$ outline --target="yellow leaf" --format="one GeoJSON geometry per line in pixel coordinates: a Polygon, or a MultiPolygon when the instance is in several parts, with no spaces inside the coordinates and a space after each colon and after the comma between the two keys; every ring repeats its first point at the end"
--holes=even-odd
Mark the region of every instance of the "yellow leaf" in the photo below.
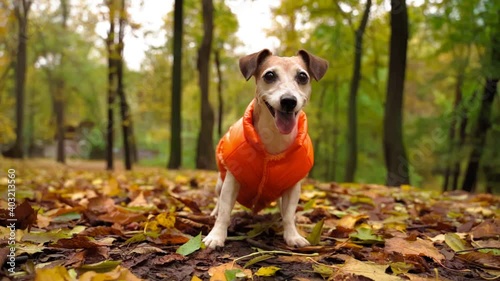
{"type": "Polygon", "coordinates": [[[263,277],[267,277],[274,276],[277,271],[281,269],[280,268],[275,266],[270,266],[268,267],[263,267],[259,268],[255,275],[263,277]]]}
{"type": "Polygon", "coordinates": [[[45,269],[46,268],[36,269],[35,276],[35,281],[66,281],[73,280],[75,279],[71,278],[67,270],[62,266],[56,266],[56,267],[45,269]]]}
{"type": "Polygon", "coordinates": [[[120,190],[118,182],[115,177],[110,177],[110,178],[107,185],[104,185],[103,189],[103,193],[108,196],[112,197],[113,196],[117,196],[120,192],[120,190]]]}
{"type": "Polygon", "coordinates": [[[198,278],[200,277],[194,276],[193,276],[191,280],[192,281],[202,281],[202,279],[198,278]]]}
{"type": "Polygon", "coordinates": [[[156,221],[161,225],[167,228],[174,228],[175,223],[176,219],[174,213],[161,213],[156,217],[156,221]]]}
{"type": "Polygon", "coordinates": [[[90,271],[86,272],[80,276],[79,281],[96,281],[100,280],[119,281],[138,281],[143,280],[136,276],[126,268],[118,266],[116,268],[108,272],[102,273],[98,273],[94,271],[90,271]]]}

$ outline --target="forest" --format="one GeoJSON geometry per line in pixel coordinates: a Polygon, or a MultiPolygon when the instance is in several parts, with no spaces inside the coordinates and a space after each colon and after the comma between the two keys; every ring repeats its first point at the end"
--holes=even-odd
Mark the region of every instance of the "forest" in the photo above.
{"type": "MultiPolygon", "coordinates": [[[[277,280],[497,280],[500,276],[500,103],[497,89],[500,76],[500,1],[488,0],[333,0],[97,0],[0,0],[0,280],[177,280],[190,281],[277,280]],[[314,155],[314,166],[305,179],[269,202],[257,213],[238,203],[229,212],[223,201],[241,188],[235,182],[227,197],[215,195],[217,182],[215,146],[234,122],[241,118],[255,94],[255,80],[245,81],[238,59],[266,48],[281,56],[299,56],[316,79],[311,61],[324,58],[330,66],[320,81],[312,81],[312,94],[305,108],[314,155]],[[227,233],[219,246],[220,232],[227,233]],[[215,208],[220,216],[209,215],[215,208]]],[[[263,174],[257,199],[265,182],[263,174]]]]}
{"type": "MultiPolygon", "coordinates": [[[[69,158],[107,159],[107,169],[113,169],[113,158],[121,159],[129,169],[134,164],[193,169],[214,169],[213,147],[231,124],[241,116],[254,91],[252,83],[245,83],[238,70],[238,58],[246,54],[241,52],[244,43],[236,35],[239,26],[237,17],[225,2],[238,1],[185,1],[169,8],[157,30],[145,30],[133,16],[133,9],[141,9],[128,1],[18,1],[1,2],[0,58],[0,147],[5,157],[51,158],[63,163],[69,158]],[[128,42],[123,39],[127,33],[145,37],[163,37],[164,44],[148,46],[139,68],[129,68],[123,54],[128,42]]],[[[496,98],[499,73],[499,5],[494,1],[413,1],[397,3],[392,7],[385,1],[282,1],[271,9],[273,24],[265,29],[266,36],[277,40],[274,53],[292,56],[302,48],[330,61],[330,68],[323,80],[313,85],[313,95],[306,109],[315,150],[315,165],[310,176],[324,181],[405,184],[434,189],[498,191],[500,179],[500,159],[497,148],[499,137],[499,103],[496,98]]]]}

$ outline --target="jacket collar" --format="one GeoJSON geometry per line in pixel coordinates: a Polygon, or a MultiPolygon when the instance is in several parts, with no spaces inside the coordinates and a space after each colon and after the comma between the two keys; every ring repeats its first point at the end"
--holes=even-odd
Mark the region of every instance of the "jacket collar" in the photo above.
{"type": "MultiPolygon", "coordinates": [[[[256,101],[257,100],[253,99],[245,111],[243,118],[243,129],[245,138],[248,143],[258,151],[266,155],[270,155],[266,150],[253,124],[253,113],[256,101]]],[[[308,133],[307,118],[305,112],[301,111],[299,115],[297,124],[298,128],[297,136],[294,142],[288,149],[281,153],[275,156],[284,156],[288,153],[294,151],[298,148],[303,145],[308,133]]]]}

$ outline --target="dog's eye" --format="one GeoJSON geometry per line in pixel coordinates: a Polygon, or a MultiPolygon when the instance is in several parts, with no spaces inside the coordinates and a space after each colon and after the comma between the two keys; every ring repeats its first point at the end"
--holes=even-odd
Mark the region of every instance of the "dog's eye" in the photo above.
{"type": "Polygon", "coordinates": [[[273,71],[269,71],[265,73],[263,77],[264,81],[269,84],[275,82],[277,80],[277,76],[273,71]]]}
{"type": "Polygon", "coordinates": [[[296,77],[296,80],[299,84],[304,85],[308,83],[309,79],[308,75],[304,72],[299,72],[296,77]]]}

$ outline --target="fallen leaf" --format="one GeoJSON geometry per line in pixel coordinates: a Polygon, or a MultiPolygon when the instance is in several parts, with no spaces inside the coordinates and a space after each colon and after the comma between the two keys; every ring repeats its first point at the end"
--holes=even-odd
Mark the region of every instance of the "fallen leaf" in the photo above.
{"type": "Polygon", "coordinates": [[[460,238],[457,234],[453,233],[446,233],[445,236],[445,242],[451,249],[455,251],[455,252],[464,250],[470,248],[466,246],[466,241],[460,238]]]}
{"type": "Polygon", "coordinates": [[[445,258],[433,245],[431,241],[424,240],[420,238],[414,241],[409,241],[403,238],[396,237],[385,240],[385,251],[389,253],[395,252],[396,253],[400,253],[404,255],[410,255],[425,256],[430,257],[437,261],[441,261],[445,258]]]}
{"type": "Polygon", "coordinates": [[[274,276],[276,272],[280,270],[280,268],[275,266],[270,266],[266,267],[263,267],[259,268],[255,274],[255,275],[263,277],[269,277],[274,276]]]}
{"type": "Polygon", "coordinates": [[[196,251],[202,247],[201,231],[200,234],[192,238],[187,242],[181,246],[176,250],[176,253],[186,256],[196,251]]]}
{"type": "Polygon", "coordinates": [[[138,281],[143,280],[136,276],[128,269],[117,265],[114,269],[108,272],[100,273],[94,271],[90,271],[86,272],[79,277],[79,281],[97,281],[101,280],[110,281],[138,281]]]}
{"type": "Polygon", "coordinates": [[[322,219],[315,224],[311,232],[306,238],[309,242],[310,244],[314,246],[319,244],[321,237],[322,232],[324,223],[324,219],[322,219]]]}
{"type": "Polygon", "coordinates": [[[363,262],[355,259],[349,256],[346,260],[344,265],[339,267],[339,269],[332,277],[346,274],[347,275],[352,274],[362,276],[369,278],[373,280],[396,281],[402,281],[403,279],[397,276],[390,275],[385,272],[389,265],[381,265],[370,262],[363,262]]]}
{"type": "Polygon", "coordinates": [[[77,280],[69,276],[67,269],[62,266],[55,266],[57,267],[48,268],[44,268],[36,269],[35,274],[35,281],[70,281],[77,280]]]}
{"type": "Polygon", "coordinates": [[[252,275],[252,274],[251,270],[241,268],[239,265],[232,262],[229,262],[215,267],[211,267],[208,271],[209,275],[211,276],[210,281],[231,281],[226,278],[225,272],[233,270],[234,274],[234,277],[236,277],[237,273],[242,273],[240,274],[246,277],[251,279],[252,275]]]}

